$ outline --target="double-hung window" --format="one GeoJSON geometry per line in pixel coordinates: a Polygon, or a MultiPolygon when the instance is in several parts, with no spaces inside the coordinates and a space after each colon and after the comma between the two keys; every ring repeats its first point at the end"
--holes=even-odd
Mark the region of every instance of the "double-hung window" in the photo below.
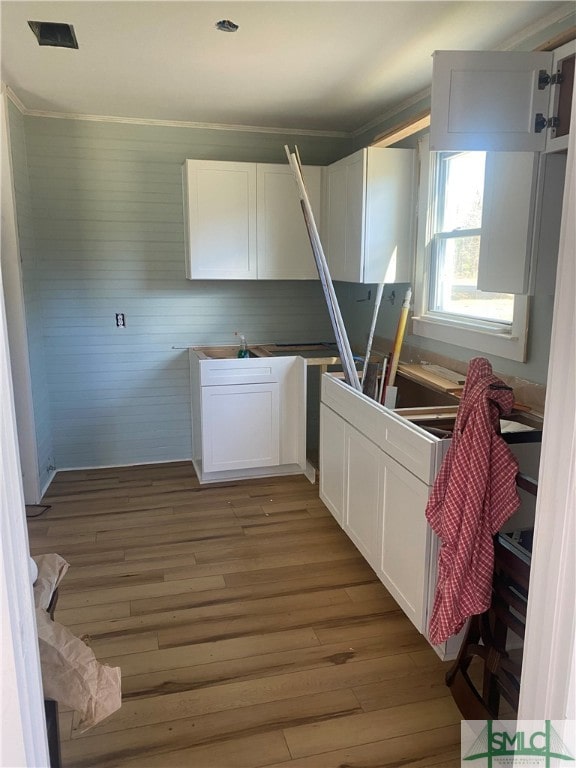
{"type": "MultiPolygon", "coordinates": [[[[487,231],[491,218],[486,209],[492,199],[488,185],[493,183],[486,152],[429,152],[425,141],[421,158],[420,203],[414,327],[415,334],[469,348],[473,351],[486,352],[519,360],[525,358],[528,297],[495,290],[485,291],[479,289],[482,249],[490,245],[491,233],[487,231]]],[[[503,249],[502,260],[508,255],[503,249]]]]}

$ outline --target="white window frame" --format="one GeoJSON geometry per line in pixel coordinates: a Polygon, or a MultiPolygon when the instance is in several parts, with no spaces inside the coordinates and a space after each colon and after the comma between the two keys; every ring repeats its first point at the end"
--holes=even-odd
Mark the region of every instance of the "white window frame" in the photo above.
{"type": "Polygon", "coordinates": [[[501,326],[472,318],[462,318],[430,312],[428,307],[432,257],[431,245],[435,187],[431,172],[433,158],[429,149],[429,136],[425,135],[419,142],[420,176],[419,191],[417,239],[414,284],[414,313],[412,331],[414,335],[463,347],[471,350],[490,354],[521,362],[526,361],[526,350],[528,333],[529,299],[527,295],[514,295],[513,323],[504,332],[501,326]]]}

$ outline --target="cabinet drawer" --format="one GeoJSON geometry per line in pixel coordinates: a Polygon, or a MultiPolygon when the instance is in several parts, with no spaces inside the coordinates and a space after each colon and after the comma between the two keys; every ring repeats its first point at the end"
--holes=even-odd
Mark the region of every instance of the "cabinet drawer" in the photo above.
{"type": "Polygon", "coordinates": [[[200,386],[264,383],[271,383],[278,382],[278,373],[273,361],[255,358],[235,358],[231,359],[209,360],[200,360],[200,386]]]}
{"type": "Polygon", "coordinates": [[[351,388],[346,384],[325,374],[322,378],[322,402],[333,410],[410,472],[428,485],[432,484],[437,472],[439,460],[444,451],[441,440],[376,402],[351,388]]]}

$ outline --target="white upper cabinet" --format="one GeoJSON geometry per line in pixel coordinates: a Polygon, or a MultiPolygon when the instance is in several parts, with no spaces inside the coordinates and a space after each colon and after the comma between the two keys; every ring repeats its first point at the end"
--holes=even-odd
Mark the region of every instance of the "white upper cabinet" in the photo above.
{"type": "Polygon", "coordinates": [[[256,228],[256,165],[248,163],[192,160],[187,160],[184,166],[183,190],[186,231],[186,276],[190,279],[257,279],[256,228]]]}
{"type": "Polygon", "coordinates": [[[413,244],[412,224],[414,209],[415,152],[409,149],[371,148],[363,149],[327,167],[324,171],[324,226],[322,240],[332,279],[358,283],[380,283],[386,278],[387,282],[406,282],[411,281],[413,244]]]}
{"type": "MultiPolygon", "coordinates": [[[[187,160],[184,166],[184,210],[186,226],[186,276],[190,279],[316,279],[317,273],[294,178],[288,165],[192,160],[187,160]]],[[[316,214],[320,214],[321,171],[320,167],[304,167],[304,176],[312,206],[316,214]]]]}
{"type": "Polygon", "coordinates": [[[430,146],[431,150],[484,150],[541,152],[558,150],[566,147],[569,128],[569,108],[558,106],[571,96],[573,78],[575,43],[571,42],[554,52],[519,52],[435,51],[433,59],[430,146]],[[556,80],[564,80],[564,98],[561,99],[562,83],[556,80]]]}
{"type": "MultiPolygon", "coordinates": [[[[257,164],[257,229],[258,279],[317,279],[318,275],[294,177],[289,165],[257,164]]],[[[303,167],[303,176],[309,198],[316,218],[316,222],[319,227],[321,187],[321,167],[303,167]]]]}

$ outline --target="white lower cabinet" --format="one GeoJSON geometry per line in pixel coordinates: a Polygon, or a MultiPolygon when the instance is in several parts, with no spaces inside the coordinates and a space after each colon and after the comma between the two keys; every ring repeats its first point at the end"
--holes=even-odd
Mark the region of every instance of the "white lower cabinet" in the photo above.
{"type": "MultiPolygon", "coordinates": [[[[338,522],[372,567],[382,582],[417,629],[425,635],[435,587],[435,571],[432,565],[432,553],[436,551],[436,539],[425,518],[425,510],[431,487],[449,442],[433,436],[335,378],[326,373],[322,378],[322,396],[320,430],[320,495],[338,522]]],[[[440,658],[454,657],[457,651],[457,642],[434,647],[440,658]]]]}
{"type": "Polygon", "coordinates": [[[383,470],[381,450],[350,425],[346,423],[345,430],[346,459],[345,464],[345,499],[343,519],[343,526],[351,539],[373,568],[377,571],[379,558],[378,536],[380,524],[381,493],[383,470]]]}
{"type": "Polygon", "coordinates": [[[274,383],[204,387],[202,401],[202,431],[205,436],[202,448],[203,468],[205,472],[212,472],[278,465],[280,449],[279,422],[279,383],[274,383]]]}
{"type": "Polygon", "coordinates": [[[235,358],[235,349],[219,358],[211,358],[200,350],[191,349],[190,353],[192,431],[192,458],[200,483],[206,483],[270,475],[303,474],[313,478],[306,459],[306,364],[303,358],[292,356],[273,358],[235,358]]]}
{"type": "Polygon", "coordinates": [[[320,496],[339,524],[343,526],[344,496],[344,484],[346,464],[345,433],[346,422],[331,409],[321,403],[320,410],[320,446],[324,446],[324,450],[320,449],[320,496]]]}
{"type": "Polygon", "coordinates": [[[424,513],[429,493],[429,487],[384,453],[381,460],[381,471],[383,488],[380,509],[380,534],[378,538],[378,560],[375,570],[383,583],[415,626],[423,633],[426,625],[428,590],[425,575],[429,566],[429,544],[428,525],[424,513]]]}

